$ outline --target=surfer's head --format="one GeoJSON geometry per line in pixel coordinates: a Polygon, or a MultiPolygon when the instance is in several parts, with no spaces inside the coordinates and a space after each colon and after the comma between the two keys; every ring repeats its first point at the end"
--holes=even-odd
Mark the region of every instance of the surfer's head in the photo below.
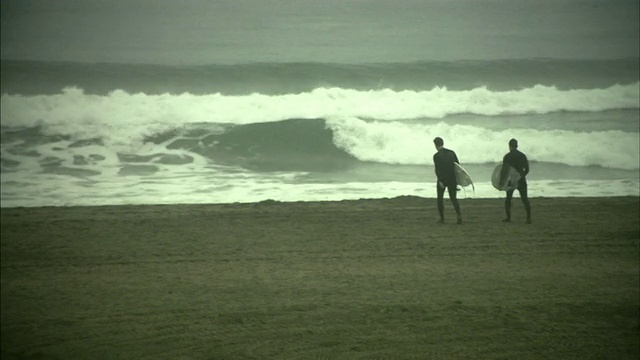
{"type": "Polygon", "coordinates": [[[435,145],[436,148],[438,149],[442,147],[443,147],[444,143],[443,139],[439,137],[436,137],[433,141],[435,145]]]}
{"type": "Polygon", "coordinates": [[[509,148],[512,149],[517,149],[518,147],[518,141],[515,139],[511,139],[509,142],[509,148]]]}

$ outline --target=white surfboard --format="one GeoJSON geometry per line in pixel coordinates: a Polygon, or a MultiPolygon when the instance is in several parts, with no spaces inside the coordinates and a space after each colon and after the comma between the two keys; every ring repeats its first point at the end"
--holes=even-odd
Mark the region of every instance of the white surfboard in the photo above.
{"type": "MultiPolygon", "coordinates": [[[[454,167],[457,184],[463,187],[472,186],[473,192],[475,196],[475,187],[472,179],[468,172],[459,164],[454,162],[454,167]]],[[[465,192],[466,194],[466,189],[465,192]]]]}
{"type": "Polygon", "coordinates": [[[491,177],[492,184],[497,190],[504,191],[515,190],[517,187],[520,179],[520,175],[517,170],[510,166],[506,173],[502,174],[503,165],[499,164],[494,170],[491,177]],[[500,177],[504,174],[503,178],[500,177]]]}

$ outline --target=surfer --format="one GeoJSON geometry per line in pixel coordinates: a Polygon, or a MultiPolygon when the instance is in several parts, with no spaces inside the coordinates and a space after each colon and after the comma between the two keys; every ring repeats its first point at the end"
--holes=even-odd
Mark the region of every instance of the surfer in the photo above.
{"type": "Polygon", "coordinates": [[[448,189],[449,196],[457,215],[457,224],[462,224],[462,220],[460,208],[456,193],[457,189],[457,183],[455,174],[454,163],[459,163],[456,153],[449,149],[444,148],[444,142],[442,138],[436,137],[433,141],[437,150],[433,157],[437,179],[437,205],[440,217],[439,223],[444,223],[444,195],[445,189],[448,189]]]}
{"type": "Polygon", "coordinates": [[[504,156],[502,169],[503,173],[511,166],[521,175],[517,185],[506,191],[505,209],[506,217],[503,222],[511,222],[511,202],[515,189],[517,189],[525,208],[527,218],[526,223],[531,224],[531,210],[527,192],[528,190],[527,184],[525,176],[529,173],[529,163],[526,155],[518,150],[518,141],[512,138],[509,142],[509,147],[510,151],[504,156]]]}

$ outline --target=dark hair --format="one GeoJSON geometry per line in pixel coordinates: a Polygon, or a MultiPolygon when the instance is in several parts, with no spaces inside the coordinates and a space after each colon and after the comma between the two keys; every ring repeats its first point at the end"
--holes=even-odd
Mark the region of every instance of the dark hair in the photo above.
{"type": "Polygon", "coordinates": [[[436,146],[443,146],[444,144],[444,142],[442,138],[438,137],[436,137],[433,141],[436,146]]]}
{"type": "Polygon", "coordinates": [[[511,139],[509,142],[509,147],[513,148],[517,148],[518,146],[518,141],[515,139],[511,139]]]}

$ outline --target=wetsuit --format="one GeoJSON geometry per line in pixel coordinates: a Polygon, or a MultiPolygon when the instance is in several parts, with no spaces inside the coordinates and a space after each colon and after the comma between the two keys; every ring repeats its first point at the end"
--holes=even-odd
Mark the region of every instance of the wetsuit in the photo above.
{"type": "MultiPolygon", "coordinates": [[[[514,168],[520,175],[520,179],[517,185],[517,189],[525,208],[527,216],[527,222],[531,222],[531,210],[528,195],[528,189],[525,176],[529,173],[529,163],[525,154],[515,149],[511,149],[511,151],[504,156],[503,161],[503,169],[508,169],[504,165],[508,165],[514,168]]],[[[505,206],[506,217],[505,221],[510,221],[511,217],[511,202],[515,189],[507,191],[506,195],[505,206]]]]}
{"type": "Polygon", "coordinates": [[[442,147],[433,157],[438,184],[437,185],[437,205],[441,222],[444,222],[444,200],[443,200],[445,189],[448,189],[449,197],[452,202],[458,218],[458,222],[461,222],[461,216],[460,207],[456,196],[457,186],[456,176],[455,175],[454,162],[459,163],[458,159],[454,151],[442,147]]]}

